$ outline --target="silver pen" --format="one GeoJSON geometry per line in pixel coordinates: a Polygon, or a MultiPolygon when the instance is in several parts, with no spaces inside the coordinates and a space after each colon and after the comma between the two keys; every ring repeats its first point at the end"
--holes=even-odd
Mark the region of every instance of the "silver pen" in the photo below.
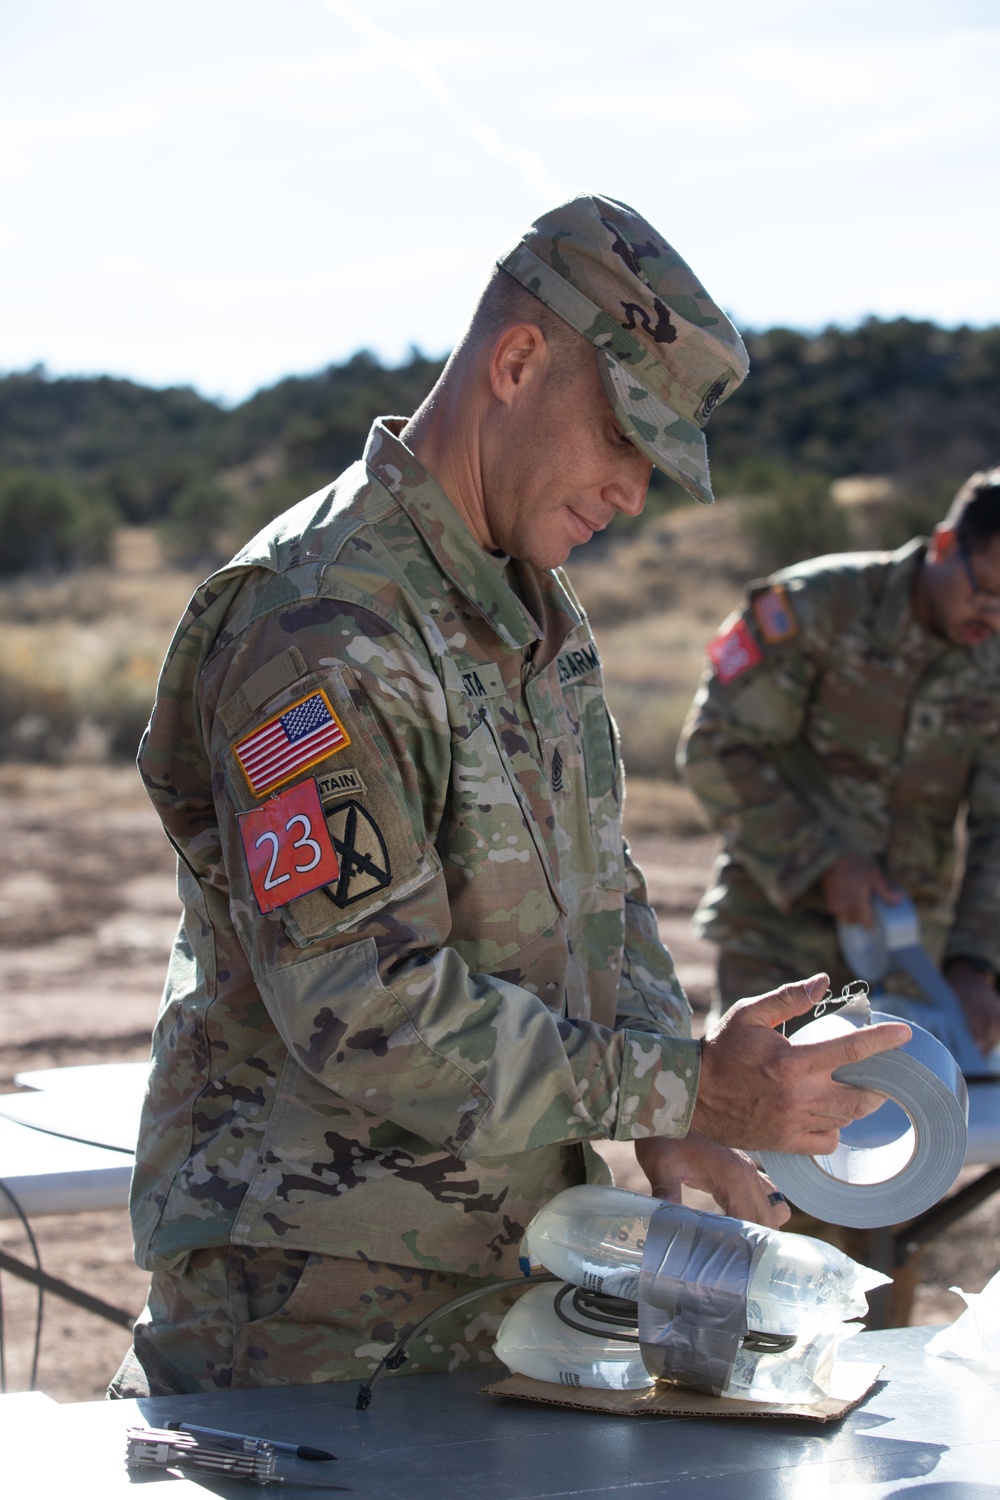
{"type": "Polygon", "coordinates": [[[306,1445],[297,1445],[274,1440],[250,1437],[246,1435],[202,1426],[179,1420],[169,1420],[163,1423],[164,1430],[183,1431],[195,1436],[233,1440],[241,1442],[265,1442],[277,1452],[293,1455],[302,1459],[318,1461],[334,1460],[337,1456],[324,1450],[306,1445]]]}

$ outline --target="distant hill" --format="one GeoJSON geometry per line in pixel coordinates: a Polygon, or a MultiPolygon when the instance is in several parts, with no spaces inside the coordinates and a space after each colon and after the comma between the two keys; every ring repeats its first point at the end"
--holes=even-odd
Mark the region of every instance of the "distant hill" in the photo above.
{"type": "Polygon", "coordinates": [[[902,487],[943,481],[956,484],[974,470],[1000,463],[1000,327],[943,329],[932,323],[900,319],[887,321],[870,318],[853,330],[828,329],[814,336],[781,329],[746,335],[752,370],[744,386],[712,415],[709,445],[720,476],[766,458],[835,478],[862,473],[891,475],[902,487]]]}
{"type": "Polygon", "coordinates": [[[331,477],[356,456],[374,414],[412,411],[435,380],[442,364],[415,353],[403,367],[387,368],[364,352],[344,363],[307,377],[290,377],[228,409],[185,387],[157,389],[109,376],[52,378],[41,369],[0,377],[0,471],[29,469],[70,479],[93,493],[102,492],[118,505],[125,520],[136,523],[165,518],[176,495],[193,480],[214,479],[239,466],[256,463],[272,476],[292,472],[313,472],[331,477]]]}
{"type": "MultiPolygon", "coordinates": [[[[415,352],[403,366],[387,367],[365,351],[313,375],[289,377],[228,409],[188,388],[155,389],[111,376],[52,378],[40,369],[0,377],[0,529],[15,514],[19,547],[7,557],[0,539],[0,572],[95,560],[113,515],[132,524],[160,523],[168,550],[178,558],[217,557],[299,496],[328,481],[360,453],[371,419],[380,413],[410,414],[436,379],[442,364],[415,352]],[[53,550],[50,536],[33,548],[25,496],[36,514],[71,516],[69,541],[53,550]],[[101,525],[86,527],[79,518],[87,504],[100,509],[101,525]],[[50,486],[25,485],[26,474],[50,486]]],[[[922,321],[869,319],[853,330],[828,329],[812,336],[780,328],[746,335],[753,365],[748,382],[714,413],[708,434],[717,493],[798,496],[799,524],[834,479],[860,474],[888,476],[912,509],[930,514],[969,472],[1000,461],[1000,328],[946,330],[922,321]]],[[[683,498],[676,487],[656,476],[648,509],[653,516],[683,498]]]]}

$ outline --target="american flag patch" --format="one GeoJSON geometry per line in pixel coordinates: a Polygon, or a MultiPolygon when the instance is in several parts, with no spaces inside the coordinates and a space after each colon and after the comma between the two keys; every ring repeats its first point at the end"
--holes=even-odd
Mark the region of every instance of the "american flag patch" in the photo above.
{"type": "Polygon", "coordinates": [[[249,787],[256,796],[261,796],[332,754],[348,746],[350,738],[333,711],[324,691],[317,691],[301,699],[236,743],[233,748],[249,787]]]}
{"type": "Polygon", "coordinates": [[[770,587],[753,597],[752,608],[763,638],[767,643],[772,644],[791,638],[797,633],[798,625],[789,603],[784,585],[778,584],[770,587]]]}

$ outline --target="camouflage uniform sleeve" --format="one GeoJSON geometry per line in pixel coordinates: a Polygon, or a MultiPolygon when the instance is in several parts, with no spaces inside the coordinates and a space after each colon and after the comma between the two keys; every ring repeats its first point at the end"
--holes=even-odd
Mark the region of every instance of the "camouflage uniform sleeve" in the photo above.
{"type": "Polygon", "coordinates": [[[535,881],[530,837],[487,725],[457,734],[433,655],[418,628],[376,615],[364,602],[325,601],[277,611],[252,623],[237,648],[254,665],[280,657],[291,638],[301,668],[295,680],[246,717],[245,668],[205,688],[204,714],[211,726],[218,812],[233,919],[263,1001],[291,1056],[336,1095],[464,1158],[504,1156],[567,1140],[685,1134],[693,1107],[699,1060],[697,1043],[564,1018],[533,993],[532,959],[550,949],[558,909],[542,879],[535,881]],[[326,821],[340,858],[340,879],[262,913],[252,886],[238,818],[262,805],[243,775],[235,752],[283,709],[321,690],[351,742],[316,769],[326,821]],[[455,930],[452,893],[481,903],[474,944],[463,944],[455,930]],[[480,972],[466,959],[479,953],[480,972]]]}
{"type": "Polygon", "coordinates": [[[1000,972],[1000,935],[996,916],[1000,908],[1000,741],[992,740],[973,768],[968,794],[967,823],[967,848],[964,873],[944,954],[944,961],[962,956],[981,960],[1000,972]]]}
{"type": "Polygon", "coordinates": [[[634,1031],[644,1031],[668,1038],[691,1038],[692,1012],[670,954],[659,938],[655,913],[649,903],[644,876],[634,863],[627,843],[625,849],[626,881],[624,957],[616,1007],[616,1027],[634,1031]]]}
{"type": "Polygon", "coordinates": [[[841,838],[792,787],[779,765],[780,750],[793,745],[802,730],[809,697],[819,671],[818,657],[829,622],[823,601],[794,593],[797,633],[775,645],[766,641],[751,607],[725,621],[712,646],[722,646],[718,663],[708,672],[694,700],[678,749],[678,767],[706,810],[713,827],[725,836],[729,849],[779,911],[785,912],[846,850],[841,838]]]}

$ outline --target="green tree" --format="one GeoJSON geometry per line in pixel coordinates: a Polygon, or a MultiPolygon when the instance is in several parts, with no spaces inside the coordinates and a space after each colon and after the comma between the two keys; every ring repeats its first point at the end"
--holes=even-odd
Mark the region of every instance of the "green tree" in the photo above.
{"type": "Polygon", "coordinates": [[[29,570],[59,570],[104,561],[108,558],[112,536],[120,516],[106,497],[88,496],[66,479],[36,473],[13,471],[0,476],[0,573],[10,575],[29,570]]]}
{"type": "Polygon", "coordinates": [[[852,546],[849,522],[844,512],[831,498],[828,478],[821,473],[792,471],[780,464],[764,460],[744,465],[740,489],[748,498],[741,515],[741,527],[753,544],[756,561],[762,572],[769,572],[815,556],[847,550],[852,546]]]}
{"type": "Polygon", "coordinates": [[[164,549],[168,556],[182,564],[214,560],[221,551],[227,550],[223,543],[234,513],[234,497],[226,487],[208,478],[189,480],[170,503],[167,517],[159,526],[164,549]]]}

